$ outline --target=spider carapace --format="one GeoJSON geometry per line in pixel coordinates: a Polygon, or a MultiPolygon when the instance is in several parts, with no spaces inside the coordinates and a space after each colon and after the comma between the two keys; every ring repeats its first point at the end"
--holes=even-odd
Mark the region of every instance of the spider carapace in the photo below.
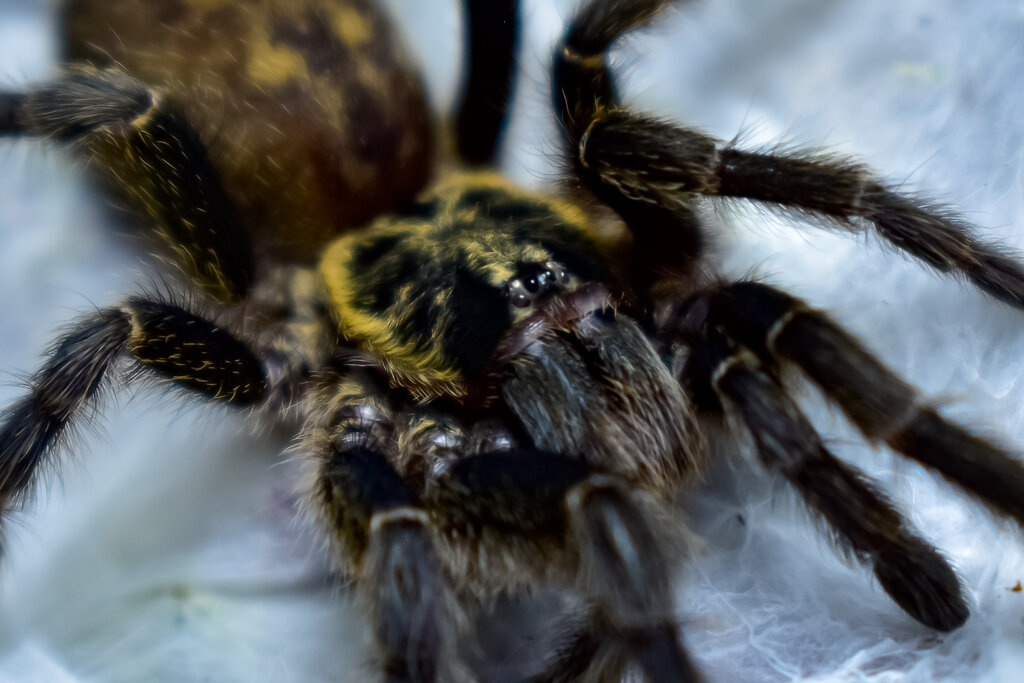
{"type": "Polygon", "coordinates": [[[675,622],[671,581],[684,534],[673,500],[702,472],[711,423],[746,431],[761,462],[790,482],[809,508],[910,616],[937,630],[954,630],[968,618],[967,600],[955,571],[865,475],[832,455],[786,391],[789,366],[819,385],[866,437],[934,470],[999,513],[1024,523],[1024,467],[1001,448],[946,420],[826,315],[761,281],[724,282],[703,256],[699,195],[753,200],[851,230],[869,229],[939,271],[962,277],[1018,309],[1024,305],[1024,272],[1018,258],[983,243],[959,217],[897,193],[854,162],[810,150],[749,152],[677,124],[638,113],[620,102],[605,54],[620,35],[653,21],[670,0],[584,0],[554,51],[550,80],[571,183],[548,196],[524,191],[490,172],[511,89],[518,28],[516,0],[465,1],[467,75],[450,135],[438,135],[418,77],[382,12],[367,0],[173,0],[69,0],[63,12],[68,68],[48,83],[0,94],[0,132],[68,141],[97,171],[98,182],[126,206],[184,296],[135,296],[82,317],[63,334],[0,425],[0,512],[8,513],[28,501],[41,473],[55,464],[63,436],[125,363],[207,400],[253,410],[259,419],[293,427],[310,466],[304,500],[340,570],[353,578],[375,641],[374,675],[392,682],[470,678],[458,646],[474,614],[489,612],[494,597],[554,585],[567,595],[565,638],[534,676],[535,681],[619,681],[634,666],[650,681],[699,680],[675,622]]]}

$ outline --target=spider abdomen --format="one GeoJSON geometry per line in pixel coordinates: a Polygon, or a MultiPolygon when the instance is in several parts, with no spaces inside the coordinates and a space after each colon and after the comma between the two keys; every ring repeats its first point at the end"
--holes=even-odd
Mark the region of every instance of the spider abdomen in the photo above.
{"type": "Polygon", "coordinates": [[[309,261],[334,234],[360,225],[410,199],[425,184],[433,157],[433,125],[420,80],[385,17],[370,0],[260,0],[253,2],[178,0],[151,3],[145,0],[68,0],[64,16],[66,59],[103,65],[115,64],[175,102],[203,138],[242,224],[253,232],[257,245],[279,257],[309,261]]]}

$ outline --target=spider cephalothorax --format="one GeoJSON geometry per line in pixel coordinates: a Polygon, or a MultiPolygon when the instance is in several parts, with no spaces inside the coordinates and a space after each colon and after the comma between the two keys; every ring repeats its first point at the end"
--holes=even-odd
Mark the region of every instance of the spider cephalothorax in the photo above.
{"type": "Polygon", "coordinates": [[[457,177],[428,194],[398,215],[383,217],[367,229],[335,241],[327,250],[319,267],[342,334],[378,356],[402,384],[423,395],[465,395],[467,380],[479,379],[490,368],[496,347],[513,323],[526,316],[537,304],[562,292],[571,292],[584,283],[606,281],[609,275],[580,209],[517,190],[493,176],[469,175],[457,177]]]}
{"type": "Polygon", "coordinates": [[[469,73],[454,129],[456,159],[432,164],[434,125],[417,80],[382,14],[365,0],[146,3],[142,0],[70,0],[64,12],[69,70],[34,89],[0,94],[0,130],[75,141],[110,190],[129,205],[170,272],[225,323],[215,323],[192,307],[140,295],[84,316],[67,331],[0,424],[0,512],[24,503],[61,439],[122,359],[206,399],[257,410],[263,420],[300,430],[296,446],[309,460],[304,507],[323,531],[335,564],[355,580],[377,648],[377,670],[387,681],[435,681],[465,675],[457,645],[469,613],[489,611],[495,597],[551,585],[572,597],[569,633],[534,679],[616,681],[633,665],[652,681],[698,680],[673,618],[671,580],[684,533],[673,502],[704,471],[709,424],[746,430],[761,461],[788,481],[850,554],[869,567],[898,606],[931,628],[950,631],[967,620],[968,606],[953,568],[860,471],[833,456],[787,393],[787,367],[797,368],[835,402],[864,436],[928,466],[1002,514],[1024,523],[1024,467],[1000,448],[952,424],[820,311],[762,282],[721,282],[702,255],[703,229],[692,200],[697,194],[759,200],[855,229],[870,224],[884,238],[938,270],[964,276],[989,293],[1018,307],[1024,302],[1024,271],[1017,259],[977,240],[961,220],[900,195],[856,164],[812,152],[748,152],[677,124],[637,114],[619,101],[605,53],[622,34],[655,18],[669,0],[592,0],[584,3],[553,54],[553,100],[578,188],[561,196],[527,193],[488,171],[504,116],[516,42],[516,1],[467,2],[469,73]]]}

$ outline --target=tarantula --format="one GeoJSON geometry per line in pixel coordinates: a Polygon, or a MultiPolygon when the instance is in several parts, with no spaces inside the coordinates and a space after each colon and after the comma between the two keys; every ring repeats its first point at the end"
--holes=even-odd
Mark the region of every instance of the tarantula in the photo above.
{"type": "Polygon", "coordinates": [[[964,276],[992,295],[1020,307],[1024,272],[1017,260],[977,240],[959,218],[896,193],[853,162],[808,152],[748,152],[676,124],[650,118],[621,104],[605,56],[619,36],[654,19],[670,0],[592,0],[583,4],[555,50],[552,97],[576,185],[557,197],[529,193],[486,171],[502,125],[516,42],[516,2],[467,2],[469,71],[454,128],[458,171],[436,172],[432,122],[417,79],[381,14],[363,0],[231,3],[71,0],[64,11],[70,69],[55,81],[0,97],[0,130],[72,141],[125,203],[204,307],[140,295],[82,317],[60,338],[23,398],[7,409],[0,427],[0,503],[5,514],[23,503],[69,427],[126,358],[135,374],[149,373],[206,399],[253,410],[265,420],[301,426],[300,448],[312,464],[305,502],[329,539],[332,555],[365,597],[385,680],[446,680],[457,667],[454,641],[467,613],[485,609],[494,596],[553,584],[577,596],[577,627],[535,680],[618,680],[634,664],[652,681],[698,680],[672,616],[671,575],[679,556],[672,502],[704,470],[706,427],[723,419],[747,430],[764,465],[784,475],[851,554],[865,562],[897,604],[928,627],[951,631],[969,616],[962,586],[949,564],[862,473],[832,456],[786,392],[784,368],[797,368],[820,387],[866,436],[932,468],[1003,515],[1024,522],[1024,468],[1001,449],[948,422],[828,317],[764,282],[720,282],[707,266],[695,195],[734,197],[778,204],[854,230],[866,227],[940,271],[964,276]]]}

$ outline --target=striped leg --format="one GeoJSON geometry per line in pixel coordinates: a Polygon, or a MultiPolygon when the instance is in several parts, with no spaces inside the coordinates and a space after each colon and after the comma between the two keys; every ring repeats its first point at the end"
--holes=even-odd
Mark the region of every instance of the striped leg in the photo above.
{"type": "Polygon", "coordinates": [[[119,307],[101,309],[80,319],[54,344],[48,360],[30,379],[28,394],[7,408],[0,423],[0,516],[21,505],[30,494],[40,470],[51,463],[56,445],[100,389],[121,356],[129,355],[137,365],[206,398],[239,406],[249,406],[263,399],[268,387],[261,363],[247,346],[210,322],[174,305],[134,297],[119,307]]]}
{"type": "Polygon", "coordinates": [[[175,104],[118,68],[78,67],[54,81],[22,93],[0,93],[0,134],[45,136],[59,140],[80,141],[83,153],[102,171],[147,220],[159,246],[167,252],[172,262],[219,302],[234,303],[245,296],[253,276],[253,256],[249,235],[242,229],[201,138],[175,104]]]}
{"type": "Polygon", "coordinates": [[[1023,522],[1024,466],[998,447],[943,419],[919,397],[918,392],[894,375],[848,334],[824,315],[789,295],[757,282],[741,282],[708,289],[681,303],[666,328],[666,336],[691,348],[680,376],[704,411],[724,408],[748,427],[765,464],[783,473],[854,555],[871,564],[882,586],[903,609],[922,622],[942,631],[958,627],[969,615],[959,582],[945,559],[919,536],[866,477],[830,454],[779,383],[782,362],[791,362],[802,370],[834,400],[869,439],[886,442],[897,451],[932,468],[1001,513],[1023,522]]]}
{"type": "Polygon", "coordinates": [[[782,388],[751,351],[735,345],[711,327],[696,346],[684,372],[688,381],[708,385],[727,412],[736,416],[750,431],[763,464],[785,476],[812,510],[831,528],[840,544],[867,565],[871,566],[882,587],[904,611],[928,626],[945,632],[960,627],[970,615],[958,578],[946,559],[916,532],[885,495],[860,471],[836,458],[825,448],[816,432],[782,388]]]}
{"type": "Polygon", "coordinates": [[[1024,526],[1024,465],[1000,447],[942,418],[918,392],[878,361],[857,340],[823,314],[779,290],[754,282],[740,282],[710,293],[708,303],[712,324],[720,325],[734,338],[769,364],[784,361],[794,363],[834,401],[869,440],[888,444],[892,449],[935,470],[952,483],[968,491],[998,513],[1012,517],[1024,526]]]}
{"type": "Polygon", "coordinates": [[[450,591],[434,548],[427,511],[393,465],[398,452],[391,412],[369,378],[344,378],[323,388],[321,422],[308,433],[304,446],[314,465],[313,478],[308,487],[307,507],[325,530],[339,564],[356,579],[358,590],[369,615],[377,647],[378,664],[387,683],[430,683],[444,678],[441,666],[446,647],[452,644],[453,611],[450,591]]]}
{"type": "Polygon", "coordinates": [[[562,649],[537,681],[613,681],[631,662],[637,664],[650,682],[697,681],[700,677],[680,642],[672,613],[670,542],[655,521],[657,506],[652,497],[615,477],[595,473],[585,460],[532,450],[514,450],[470,456],[455,462],[438,481],[427,503],[442,533],[454,544],[469,545],[468,561],[498,567],[533,567],[540,574],[569,576],[574,588],[592,607],[582,630],[568,646],[562,649]]]}
{"type": "MultiPolygon", "coordinates": [[[[562,122],[570,156],[580,180],[602,200],[619,213],[641,243],[657,239],[665,250],[672,246],[671,230],[677,231],[677,255],[697,254],[701,240],[687,208],[695,194],[751,200],[782,210],[817,216],[827,224],[858,232],[871,228],[884,240],[940,272],[968,280],[984,292],[1020,309],[1024,307],[1024,263],[1020,255],[978,238],[970,224],[949,209],[897,192],[856,161],[811,150],[746,151],[693,129],[632,111],[621,103],[606,63],[606,51],[623,33],[650,23],[671,0],[592,0],[581,7],[556,50],[554,62],[554,104],[562,122]]],[[[671,259],[654,251],[651,267],[678,277],[681,267],[695,260],[682,258],[674,268],[671,259]]],[[[911,438],[928,442],[930,433],[911,438]]]]}

